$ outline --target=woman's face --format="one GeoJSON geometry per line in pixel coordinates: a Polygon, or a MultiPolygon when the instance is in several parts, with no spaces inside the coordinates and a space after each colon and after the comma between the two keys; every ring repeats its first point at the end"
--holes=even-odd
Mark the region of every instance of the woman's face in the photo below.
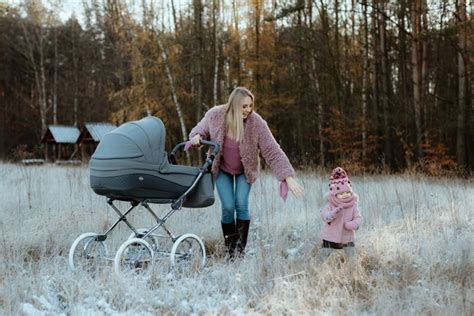
{"type": "Polygon", "coordinates": [[[252,111],[253,105],[252,98],[248,96],[247,96],[243,98],[242,103],[242,109],[243,119],[246,119],[248,116],[252,111]]]}

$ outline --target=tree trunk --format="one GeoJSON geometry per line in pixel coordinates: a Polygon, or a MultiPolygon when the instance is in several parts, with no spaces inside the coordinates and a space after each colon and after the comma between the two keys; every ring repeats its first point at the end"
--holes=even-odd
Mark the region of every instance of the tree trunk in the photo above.
{"type": "Polygon", "coordinates": [[[203,90],[204,70],[203,63],[204,55],[203,57],[204,43],[203,45],[204,37],[202,19],[203,6],[200,0],[193,0],[194,14],[194,25],[197,42],[197,55],[195,59],[196,71],[197,84],[196,115],[196,122],[200,121],[202,117],[203,97],[203,90]]]}
{"type": "Polygon", "coordinates": [[[74,125],[77,126],[78,124],[78,91],[79,87],[78,72],[79,71],[78,66],[78,58],[76,52],[76,31],[72,34],[72,55],[74,84],[73,101],[73,117],[74,125]]]}
{"type": "Polygon", "coordinates": [[[256,62],[255,77],[255,81],[256,91],[253,93],[257,94],[260,93],[260,64],[259,66],[260,60],[260,23],[261,7],[260,0],[256,0],[255,3],[255,58],[256,62]]]}
{"type": "Polygon", "coordinates": [[[466,70],[466,45],[467,27],[466,4],[466,0],[459,0],[457,10],[458,23],[460,26],[458,33],[457,71],[458,73],[458,106],[457,121],[456,154],[457,163],[461,165],[466,165],[466,145],[465,141],[466,133],[466,93],[467,89],[466,70]]]}
{"type": "Polygon", "coordinates": [[[374,4],[372,8],[371,16],[372,14],[371,29],[371,40],[369,46],[372,46],[373,52],[374,60],[372,64],[372,77],[373,75],[372,83],[372,107],[373,118],[378,121],[379,95],[379,81],[380,77],[379,72],[379,49],[378,38],[379,40],[377,29],[378,31],[378,13],[376,9],[376,0],[374,0],[374,4]]]}
{"type": "Polygon", "coordinates": [[[174,0],[171,0],[171,4],[173,20],[174,25],[175,29],[174,32],[177,32],[178,28],[178,24],[176,15],[176,11],[174,3],[174,0]]]}
{"type": "Polygon", "coordinates": [[[57,124],[57,84],[58,64],[58,55],[57,34],[57,28],[55,25],[53,30],[54,34],[54,55],[53,86],[53,90],[52,92],[53,96],[53,124],[57,124]]]}
{"type": "Polygon", "coordinates": [[[384,153],[386,161],[390,166],[392,161],[391,148],[390,128],[389,115],[389,110],[388,93],[389,89],[387,57],[386,42],[385,35],[386,31],[385,12],[385,4],[384,0],[381,0],[379,10],[380,10],[379,19],[379,31],[380,59],[381,81],[381,86],[380,97],[382,105],[383,113],[383,129],[382,127],[384,138],[384,153]]]}
{"type": "Polygon", "coordinates": [[[217,0],[213,0],[213,35],[214,57],[214,63],[213,86],[213,104],[214,106],[218,104],[218,94],[219,74],[219,53],[218,34],[218,30],[216,12],[218,10],[217,6],[217,0]]]}
{"type": "MultiPolygon", "coordinates": [[[[407,70],[407,65],[409,62],[409,58],[407,54],[407,39],[405,27],[407,0],[401,0],[399,3],[398,17],[399,33],[398,58],[398,86],[398,106],[401,110],[399,114],[400,116],[400,121],[399,125],[402,125],[401,130],[406,131],[411,130],[412,120],[412,115],[408,114],[411,112],[412,104],[409,100],[409,92],[410,86],[408,86],[409,82],[409,74],[407,70]]],[[[406,140],[402,142],[405,146],[403,157],[406,166],[411,170],[412,160],[411,162],[412,154],[409,146],[406,140]]],[[[403,137],[403,132],[397,129],[397,137],[403,137]]]]}
{"type": "Polygon", "coordinates": [[[412,40],[411,48],[413,91],[413,100],[415,124],[416,142],[416,151],[418,158],[421,158],[423,154],[422,149],[422,134],[423,136],[421,119],[422,85],[422,78],[421,74],[422,68],[421,62],[422,56],[421,47],[422,49],[421,40],[421,24],[422,0],[414,0],[411,5],[412,40]]]}
{"type": "Polygon", "coordinates": [[[304,105],[303,98],[304,70],[305,72],[304,66],[303,37],[302,12],[301,8],[298,11],[297,27],[298,43],[298,82],[296,83],[297,91],[297,97],[296,95],[297,103],[296,111],[297,119],[297,129],[296,127],[299,152],[299,157],[303,158],[305,155],[306,149],[303,132],[303,127],[304,105]]]}
{"type": "Polygon", "coordinates": [[[238,11],[236,3],[237,0],[232,0],[233,11],[234,27],[235,29],[237,41],[236,46],[236,62],[234,62],[235,67],[236,65],[237,81],[237,85],[240,86],[241,82],[241,58],[240,39],[239,24],[239,20],[238,11]]]}
{"type": "Polygon", "coordinates": [[[49,109],[47,102],[46,89],[46,79],[44,57],[44,39],[43,28],[39,25],[32,25],[32,31],[28,30],[26,25],[22,22],[23,33],[26,45],[26,55],[31,65],[35,80],[36,91],[38,94],[38,103],[42,130],[41,131],[43,136],[47,129],[47,116],[49,109]]]}
{"type": "Polygon", "coordinates": [[[319,80],[316,67],[316,58],[314,57],[311,64],[312,68],[312,72],[310,72],[310,78],[313,84],[312,86],[313,88],[314,101],[317,107],[317,121],[318,131],[319,147],[320,167],[324,167],[325,163],[324,140],[323,132],[324,124],[324,113],[323,104],[320,97],[320,89],[319,80]]]}
{"type": "MultiPolygon", "coordinates": [[[[427,134],[430,127],[429,124],[429,116],[428,97],[428,64],[427,57],[428,49],[427,40],[425,39],[423,34],[421,34],[422,41],[421,42],[421,98],[422,115],[421,116],[423,121],[422,122],[423,137],[425,141],[429,138],[427,134]]],[[[422,13],[421,11],[422,30],[428,30],[427,13],[427,7],[426,0],[422,0],[422,13]]]]}
{"type": "MultiPolygon", "coordinates": [[[[172,98],[175,104],[176,109],[181,128],[182,138],[183,142],[188,141],[188,134],[185,123],[184,116],[182,111],[180,102],[178,100],[173,78],[170,67],[167,53],[163,44],[160,37],[160,34],[157,33],[156,36],[158,45],[161,51],[166,73],[168,80],[169,85],[172,98]]],[[[187,164],[190,165],[191,161],[190,156],[188,151],[186,151],[187,164]]]]}
{"type": "Polygon", "coordinates": [[[136,55],[140,72],[141,79],[143,87],[144,100],[145,104],[145,110],[147,114],[147,116],[151,116],[151,111],[149,105],[149,101],[147,89],[147,82],[144,69],[143,60],[141,53],[138,50],[135,45],[136,55]]]}
{"type": "Polygon", "coordinates": [[[364,165],[367,161],[367,116],[368,98],[369,76],[369,34],[368,25],[367,4],[366,0],[362,3],[363,9],[363,63],[362,98],[362,156],[364,165]]]}
{"type": "Polygon", "coordinates": [[[339,27],[339,4],[340,6],[339,0],[335,0],[334,3],[334,62],[334,75],[337,100],[337,109],[342,112],[343,106],[342,102],[343,98],[341,94],[343,92],[343,88],[341,75],[340,58],[339,27]]]}

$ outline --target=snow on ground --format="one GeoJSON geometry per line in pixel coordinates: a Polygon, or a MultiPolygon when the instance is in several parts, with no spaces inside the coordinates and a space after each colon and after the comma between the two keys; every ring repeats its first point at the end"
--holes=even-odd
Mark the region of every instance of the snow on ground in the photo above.
{"type": "MultiPolygon", "coordinates": [[[[206,209],[185,209],[173,215],[167,222],[168,228],[177,234],[192,232],[204,238],[209,255],[204,271],[197,276],[185,277],[171,271],[167,261],[156,261],[151,277],[132,276],[118,277],[111,266],[96,273],[72,272],[68,266],[67,253],[75,238],[86,231],[103,232],[118,216],[106,205],[105,198],[95,195],[89,187],[87,167],[29,166],[2,164],[0,168],[0,198],[3,202],[0,214],[0,315],[124,315],[189,314],[355,314],[430,314],[471,315],[473,310],[473,286],[474,264],[472,258],[474,188],[472,180],[427,178],[419,175],[352,176],[353,189],[360,195],[360,206],[365,223],[358,233],[357,258],[351,262],[336,253],[325,260],[319,252],[320,208],[324,205],[323,196],[327,187],[327,176],[316,173],[301,173],[299,178],[308,192],[303,200],[291,198],[285,204],[278,196],[278,183],[272,175],[264,174],[253,186],[250,204],[252,219],[247,256],[238,262],[226,263],[222,255],[223,245],[220,228],[219,202],[206,209]]],[[[106,242],[113,253],[128,236],[130,231],[122,224],[106,242]]],[[[136,227],[150,227],[154,221],[142,208],[130,217],[136,227]]],[[[167,205],[152,205],[161,215],[167,211],[167,205]]],[[[128,206],[121,202],[121,210],[128,206]]]]}

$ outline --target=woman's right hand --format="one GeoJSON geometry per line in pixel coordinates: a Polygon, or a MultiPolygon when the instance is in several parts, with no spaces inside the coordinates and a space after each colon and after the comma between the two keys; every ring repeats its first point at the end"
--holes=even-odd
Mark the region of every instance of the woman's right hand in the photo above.
{"type": "Polygon", "coordinates": [[[196,147],[201,145],[201,136],[198,134],[196,135],[190,139],[192,146],[195,146],[196,147]]]}
{"type": "Polygon", "coordinates": [[[298,198],[300,198],[304,196],[304,187],[297,182],[294,178],[290,176],[285,179],[287,183],[289,190],[298,198]]]}

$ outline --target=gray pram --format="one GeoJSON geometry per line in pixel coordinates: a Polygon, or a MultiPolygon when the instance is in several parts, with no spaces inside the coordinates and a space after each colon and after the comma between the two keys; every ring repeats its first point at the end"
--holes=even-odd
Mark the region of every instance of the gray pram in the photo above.
{"type": "Polygon", "coordinates": [[[174,235],[164,226],[168,218],[183,207],[194,208],[202,208],[214,204],[214,186],[210,168],[215,157],[219,151],[219,144],[202,140],[201,144],[211,147],[205,161],[201,167],[176,165],[176,152],[185,146],[185,142],[176,145],[169,155],[165,151],[166,130],[161,120],[151,115],[138,121],[128,122],[105,135],[90,160],[90,183],[94,192],[107,197],[107,202],[120,218],[103,234],[85,233],[78,237],[72,245],[69,254],[69,265],[74,270],[80,268],[91,269],[113,259],[115,271],[119,274],[128,271],[143,271],[150,267],[156,257],[169,256],[173,267],[179,265],[181,269],[188,268],[195,272],[204,266],[206,257],[204,245],[200,237],[194,234],[174,235]],[[105,241],[110,232],[122,221],[133,231],[129,239],[122,244],[113,258],[109,256],[105,241]],[[139,205],[143,206],[157,222],[151,227],[146,229],[136,229],[125,217],[139,205]],[[171,210],[161,218],[150,208],[149,203],[171,204],[171,210]],[[170,238],[173,243],[171,251],[160,250],[159,238],[170,238]],[[113,204],[115,200],[130,202],[130,207],[124,214],[113,204]],[[161,227],[167,235],[159,235],[154,232],[161,227]]]}

